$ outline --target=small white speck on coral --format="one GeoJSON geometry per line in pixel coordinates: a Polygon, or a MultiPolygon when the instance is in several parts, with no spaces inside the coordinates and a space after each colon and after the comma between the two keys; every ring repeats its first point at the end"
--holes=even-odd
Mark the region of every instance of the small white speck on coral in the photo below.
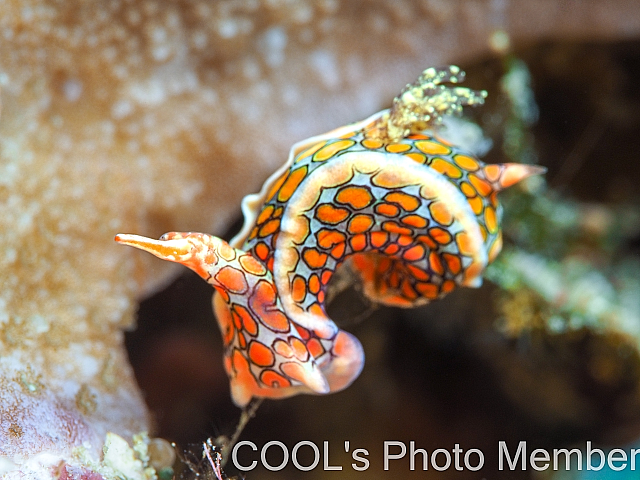
{"type": "Polygon", "coordinates": [[[323,84],[328,88],[336,88],[340,83],[340,79],[339,70],[335,55],[331,52],[327,50],[316,50],[310,54],[309,59],[310,65],[318,75],[323,84]]]}
{"type": "Polygon", "coordinates": [[[82,93],[83,89],[82,82],[76,79],[67,79],[63,84],[63,92],[65,97],[67,101],[72,102],[77,101],[80,97],[82,93]]]}
{"type": "Polygon", "coordinates": [[[131,114],[133,110],[133,106],[130,101],[124,100],[118,100],[113,106],[111,112],[113,118],[117,120],[121,119],[131,114]]]}
{"type": "Polygon", "coordinates": [[[288,40],[287,34],[282,27],[272,27],[263,33],[259,40],[258,46],[264,56],[264,60],[269,67],[274,68],[281,66],[283,64],[285,57],[284,53],[288,40]]]}
{"type": "Polygon", "coordinates": [[[225,39],[229,39],[235,37],[238,33],[239,30],[237,22],[233,19],[226,18],[218,22],[217,29],[219,36],[225,39]]]}

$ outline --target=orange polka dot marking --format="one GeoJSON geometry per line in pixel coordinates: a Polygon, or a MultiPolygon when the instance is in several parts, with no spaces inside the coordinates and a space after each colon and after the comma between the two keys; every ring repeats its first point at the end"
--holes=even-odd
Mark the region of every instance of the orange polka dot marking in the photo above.
{"type": "Polygon", "coordinates": [[[356,210],[360,210],[372,204],[373,202],[373,197],[367,188],[359,186],[348,186],[340,189],[335,198],[336,202],[343,205],[347,205],[356,210]]]}
{"type": "Polygon", "coordinates": [[[474,174],[469,174],[468,178],[471,183],[479,193],[481,195],[485,197],[492,193],[493,189],[489,183],[474,174]]]}
{"type": "Polygon", "coordinates": [[[302,257],[305,263],[312,269],[317,269],[322,268],[326,264],[328,256],[326,253],[323,253],[318,250],[314,248],[306,248],[303,252],[302,257]]]}
{"type": "Polygon", "coordinates": [[[279,355],[286,358],[290,358],[294,355],[292,347],[285,341],[280,339],[276,339],[272,345],[273,350],[279,355]]]}
{"type": "Polygon", "coordinates": [[[249,350],[248,348],[249,357],[253,363],[261,367],[269,367],[275,364],[275,357],[271,349],[265,345],[255,340],[254,340],[249,343],[249,350]]]}
{"type": "Polygon", "coordinates": [[[313,161],[318,162],[325,161],[333,157],[340,152],[354,145],[356,141],[346,139],[331,143],[325,146],[316,152],[313,157],[313,161]]]}
{"type": "Polygon", "coordinates": [[[416,152],[412,152],[410,153],[405,154],[405,156],[416,162],[421,164],[425,164],[428,158],[424,155],[416,152]]]}
{"type": "Polygon", "coordinates": [[[380,232],[372,232],[370,236],[370,240],[373,247],[376,248],[380,248],[386,244],[389,238],[388,233],[378,231],[380,232]]]}
{"type": "Polygon", "coordinates": [[[320,222],[325,223],[331,225],[336,225],[340,223],[346,219],[349,215],[349,210],[344,208],[336,207],[330,204],[321,204],[315,211],[315,216],[320,222]]]}
{"type": "Polygon", "coordinates": [[[382,203],[375,206],[375,212],[381,215],[388,217],[394,217],[398,215],[400,211],[398,207],[394,205],[387,203],[382,203]]]}
{"type": "Polygon", "coordinates": [[[309,290],[311,293],[316,294],[320,291],[320,282],[317,274],[312,274],[309,278],[308,282],[309,290]]]}
{"type": "Polygon", "coordinates": [[[246,292],[248,288],[248,286],[245,275],[242,271],[230,266],[225,266],[218,271],[214,276],[215,280],[226,290],[231,293],[242,294],[246,292]]]}
{"type": "Polygon", "coordinates": [[[285,202],[289,200],[307,174],[308,168],[305,166],[294,170],[291,172],[282,186],[278,192],[277,198],[279,202],[285,202]]]}
{"type": "Polygon", "coordinates": [[[444,273],[444,268],[440,259],[440,258],[436,252],[431,252],[429,255],[429,264],[432,271],[438,275],[442,276],[444,273]]]}
{"type": "Polygon", "coordinates": [[[361,142],[364,147],[368,149],[379,149],[383,144],[380,140],[370,139],[366,139],[361,142]]]}
{"type": "Polygon", "coordinates": [[[400,221],[405,224],[411,226],[418,228],[425,228],[428,224],[428,219],[418,215],[408,215],[401,218],[400,221]]]}
{"type": "Polygon", "coordinates": [[[409,151],[411,149],[411,145],[407,144],[399,143],[395,143],[397,144],[390,144],[385,147],[385,151],[392,153],[401,153],[409,151]]]}
{"type": "Polygon", "coordinates": [[[414,196],[401,192],[391,192],[384,197],[387,202],[393,203],[398,205],[406,211],[411,212],[417,209],[420,205],[420,200],[414,196]]]}
{"type": "Polygon", "coordinates": [[[307,284],[304,278],[300,275],[296,275],[293,280],[291,288],[292,294],[292,298],[294,302],[299,303],[303,302],[306,296],[307,292],[307,284]]]}
{"type": "Polygon", "coordinates": [[[485,224],[489,232],[493,234],[497,233],[498,229],[497,217],[496,212],[493,207],[487,206],[484,213],[485,217],[485,224]]]}
{"type": "Polygon", "coordinates": [[[448,226],[453,223],[453,217],[448,207],[443,200],[436,200],[429,204],[429,210],[434,221],[441,225],[448,226]]]}
{"type": "Polygon", "coordinates": [[[453,179],[458,179],[462,177],[462,172],[459,168],[444,160],[440,158],[436,158],[430,163],[430,167],[439,172],[453,179]]]}
{"type": "Polygon", "coordinates": [[[439,294],[439,289],[438,285],[428,282],[416,282],[415,289],[421,294],[425,297],[432,300],[437,298],[439,294]]]}
{"type": "Polygon", "coordinates": [[[316,233],[317,242],[320,247],[325,249],[329,249],[338,244],[346,242],[346,235],[339,230],[327,229],[322,229],[316,233]]]}
{"type": "Polygon", "coordinates": [[[473,249],[471,241],[471,238],[467,232],[459,232],[455,237],[459,252],[463,255],[470,256],[473,254],[473,249]]]}
{"type": "Polygon", "coordinates": [[[262,383],[271,388],[283,388],[291,386],[291,382],[281,375],[274,371],[269,369],[264,369],[260,375],[260,379],[262,383]]]}
{"type": "Polygon", "coordinates": [[[424,258],[426,251],[422,245],[418,244],[404,251],[402,257],[406,260],[412,262],[417,261],[424,258]]]}
{"type": "Polygon", "coordinates": [[[475,215],[479,215],[482,213],[483,207],[484,206],[482,198],[478,196],[476,196],[472,198],[468,198],[467,200],[473,211],[475,215]]]}
{"type": "Polygon", "coordinates": [[[460,183],[460,189],[465,196],[469,198],[476,196],[477,194],[476,190],[468,183],[464,181],[460,183]]]}
{"type": "Polygon", "coordinates": [[[438,244],[445,245],[452,241],[452,237],[450,233],[446,230],[442,228],[438,227],[434,227],[429,229],[429,234],[438,244]]]}
{"type": "Polygon", "coordinates": [[[310,354],[315,358],[317,358],[324,354],[326,351],[321,342],[315,338],[311,338],[307,343],[307,348],[310,354]]]}
{"type": "Polygon", "coordinates": [[[305,150],[300,154],[296,157],[296,163],[307,158],[312,155],[316,152],[326,144],[326,141],[321,142],[317,143],[305,150]]]}
{"type": "Polygon", "coordinates": [[[242,255],[238,259],[241,266],[245,271],[253,275],[261,276],[266,274],[266,269],[263,264],[258,261],[251,255],[242,255]]]}
{"type": "Polygon", "coordinates": [[[259,242],[254,248],[254,250],[258,258],[264,261],[268,258],[270,251],[269,247],[263,242],[259,242]]]}
{"type": "Polygon", "coordinates": [[[412,234],[412,230],[408,228],[401,226],[394,222],[388,221],[382,223],[382,228],[389,233],[396,233],[402,235],[407,235],[407,236],[412,234]]]}
{"type": "Polygon", "coordinates": [[[440,143],[434,141],[428,140],[422,141],[416,141],[414,145],[422,152],[428,155],[442,155],[449,154],[451,150],[450,148],[440,143]]]}
{"type": "Polygon", "coordinates": [[[363,251],[367,246],[366,235],[362,234],[358,234],[354,236],[349,240],[352,249],[354,252],[363,251]]]}
{"type": "Polygon", "coordinates": [[[306,346],[303,341],[295,337],[290,337],[289,342],[292,348],[293,353],[296,358],[301,361],[307,361],[308,357],[309,357],[309,353],[306,346]]]}
{"type": "Polygon", "coordinates": [[[359,214],[353,216],[349,221],[347,227],[348,232],[352,234],[358,234],[363,233],[368,231],[372,228],[374,224],[374,220],[371,215],[363,214],[359,214]]]}
{"type": "Polygon", "coordinates": [[[253,318],[248,310],[241,305],[235,304],[232,307],[232,311],[238,318],[240,322],[241,327],[245,329],[251,336],[257,335],[258,331],[258,326],[256,322],[253,318]]]}
{"type": "Polygon", "coordinates": [[[276,208],[272,205],[267,205],[261,212],[256,221],[259,225],[263,224],[265,221],[271,217],[275,209],[276,208]]]}
{"type": "Polygon", "coordinates": [[[442,256],[446,266],[449,271],[454,275],[460,273],[462,266],[459,257],[455,255],[447,253],[443,253],[442,256]]]}
{"type": "Polygon", "coordinates": [[[468,171],[474,171],[479,170],[480,166],[477,160],[469,156],[465,155],[454,155],[453,159],[456,164],[460,167],[468,171]]]}
{"type": "Polygon", "coordinates": [[[483,168],[483,169],[486,179],[490,182],[494,182],[498,181],[502,172],[500,165],[488,165],[483,168]]]}
{"type": "Polygon", "coordinates": [[[279,230],[280,224],[280,219],[274,219],[269,221],[262,226],[259,231],[259,237],[263,238],[268,236],[274,233],[279,230]]]}

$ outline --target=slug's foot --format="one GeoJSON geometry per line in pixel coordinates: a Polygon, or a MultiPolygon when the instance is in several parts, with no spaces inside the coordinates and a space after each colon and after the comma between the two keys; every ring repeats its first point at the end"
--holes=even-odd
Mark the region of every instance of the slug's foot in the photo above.
{"type": "Polygon", "coordinates": [[[357,338],[346,331],[340,330],[336,336],[331,351],[331,358],[325,363],[320,362],[320,369],[329,383],[330,391],[333,393],[347,388],[360,374],[364,365],[364,352],[361,344],[357,338]]]}

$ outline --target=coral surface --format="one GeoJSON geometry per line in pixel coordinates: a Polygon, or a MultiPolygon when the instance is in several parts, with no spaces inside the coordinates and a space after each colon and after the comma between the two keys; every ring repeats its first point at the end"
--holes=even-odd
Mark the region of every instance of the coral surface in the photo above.
{"type": "Polygon", "coordinates": [[[114,231],[144,231],[154,236],[169,230],[221,231],[237,215],[239,198],[255,189],[283,158],[290,143],[378,110],[426,65],[468,60],[488,52],[492,33],[503,28],[515,43],[547,38],[629,38],[640,33],[640,6],[637,2],[463,1],[344,2],[210,1],[13,1],[0,3],[0,78],[2,109],[0,120],[0,221],[2,289],[0,293],[0,452],[3,472],[45,453],[42,465],[68,458],[74,448],[88,442],[87,451],[97,457],[109,430],[127,438],[151,425],[122,348],[122,330],[132,327],[137,297],[166,282],[170,274],[161,263],[117,247],[112,241],[114,231]]]}

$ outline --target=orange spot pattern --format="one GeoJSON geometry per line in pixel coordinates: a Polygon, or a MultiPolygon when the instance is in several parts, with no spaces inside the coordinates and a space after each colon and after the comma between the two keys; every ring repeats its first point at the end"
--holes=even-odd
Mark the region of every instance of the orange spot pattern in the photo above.
{"type": "Polygon", "coordinates": [[[501,169],[499,165],[498,165],[492,164],[494,165],[489,165],[485,166],[483,170],[486,178],[489,182],[495,182],[499,180],[501,173],[501,169]]]}
{"type": "Polygon", "coordinates": [[[347,186],[349,187],[344,187],[339,190],[335,197],[335,201],[340,204],[347,205],[356,210],[360,210],[370,205],[373,201],[373,197],[367,188],[358,186],[347,186]]]}
{"type": "Polygon", "coordinates": [[[340,223],[346,219],[349,215],[349,210],[344,208],[336,207],[330,204],[322,204],[316,209],[315,214],[316,217],[320,222],[332,225],[336,225],[340,223]]]}
{"type": "MultiPolygon", "coordinates": [[[[452,238],[450,233],[446,230],[439,227],[434,227],[429,230],[429,234],[434,241],[441,245],[445,245],[451,242],[452,238]]],[[[431,248],[436,248],[435,246],[431,248]]]]}
{"type": "Polygon", "coordinates": [[[347,227],[347,231],[352,234],[356,234],[363,233],[368,231],[372,228],[374,224],[374,220],[372,216],[364,214],[357,214],[352,217],[349,221],[347,227]]]}
{"type": "Polygon", "coordinates": [[[303,302],[306,296],[307,290],[307,283],[305,278],[297,274],[292,282],[291,290],[292,294],[292,299],[297,303],[303,302]]]}
{"type": "Polygon", "coordinates": [[[434,200],[428,207],[432,217],[435,221],[441,225],[447,226],[451,225],[453,221],[453,217],[451,213],[447,204],[442,200],[434,200]]]}
{"type": "Polygon", "coordinates": [[[260,379],[262,383],[269,387],[274,389],[287,387],[291,385],[291,382],[282,375],[270,369],[264,369],[260,375],[260,379]]]}
{"type": "Polygon", "coordinates": [[[480,167],[479,162],[475,159],[469,156],[465,155],[454,155],[453,160],[458,166],[468,171],[472,172],[478,170],[480,167]]]}
{"type": "Polygon", "coordinates": [[[316,152],[326,144],[326,142],[319,142],[305,150],[301,153],[297,155],[296,159],[296,163],[298,163],[312,155],[316,152]]]}
{"type": "Polygon", "coordinates": [[[263,225],[259,230],[258,235],[261,237],[266,237],[278,231],[280,224],[280,220],[276,219],[272,219],[263,225]]]}
{"type": "Polygon", "coordinates": [[[430,167],[439,172],[453,179],[457,179],[461,178],[463,174],[461,170],[457,167],[449,162],[446,161],[441,158],[436,158],[430,163],[430,167]]]}
{"type": "Polygon", "coordinates": [[[291,358],[293,355],[293,350],[291,346],[285,341],[281,339],[277,339],[272,346],[273,350],[279,355],[286,358],[291,358]]]}
{"type": "Polygon", "coordinates": [[[316,376],[342,355],[361,355],[349,339],[326,315],[324,305],[327,287],[335,269],[350,256],[363,281],[365,293],[379,302],[406,307],[439,298],[482,273],[485,264],[478,260],[478,249],[485,248],[488,259],[493,260],[502,246],[497,191],[532,173],[531,167],[486,165],[456,147],[429,135],[413,134],[398,142],[387,144],[372,136],[377,129],[365,126],[299,147],[289,169],[272,183],[248,233],[242,252],[223,243],[215,253],[205,257],[208,264],[198,269],[221,292],[215,304],[225,347],[225,367],[232,381],[237,402],[244,405],[252,396],[277,397],[289,395],[279,392],[305,385],[316,390],[324,388],[316,376]],[[334,159],[364,159],[370,152],[376,152],[399,159],[392,168],[377,164],[375,168],[354,167],[346,173],[336,167],[338,174],[327,183],[316,179],[315,172],[328,167],[334,159]],[[417,170],[424,168],[436,173],[444,184],[454,186],[458,193],[454,196],[437,183],[422,186],[417,170]],[[298,321],[298,312],[306,312],[321,323],[302,326],[298,321]],[[468,231],[469,217],[479,225],[472,231],[468,231]],[[397,171],[405,161],[410,174],[397,171]],[[342,155],[349,152],[361,152],[351,158],[342,155]],[[306,206],[296,212],[291,206],[302,204],[306,206]],[[274,255],[279,248],[286,249],[282,255],[274,255]],[[350,178],[337,185],[337,178],[350,178]]]}
{"type": "Polygon", "coordinates": [[[476,189],[482,197],[487,197],[491,192],[492,194],[493,189],[490,184],[475,174],[469,174],[468,178],[471,183],[476,189]]]}
{"type": "Polygon", "coordinates": [[[425,228],[428,224],[428,219],[419,215],[408,215],[401,218],[400,221],[405,224],[417,228],[421,229],[425,228]]]}
{"type": "Polygon", "coordinates": [[[381,215],[388,217],[394,217],[399,214],[400,210],[397,206],[387,203],[381,203],[375,206],[375,212],[381,215]]]}
{"type": "Polygon", "coordinates": [[[319,357],[325,353],[325,350],[322,344],[318,339],[314,338],[313,338],[308,341],[306,346],[307,346],[309,352],[314,358],[318,358],[319,357]]]}
{"type": "Polygon", "coordinates": [[[244,307],[240,305],[234,304],[231,309],[233,316],[236,329],[243,329],[252,336],[256,336],[258,332],[258,325],[255,319],[251,315],[249,311],[244,307]]]}
{"type": "Polygon", "coordinates": [[[280,189],[279,189],[277,198],[279,202],[285,202],[289,200],[291,196],[295,191],[306,176],[308,170],[306,166],[292,171],[289,175],[284,183],[280,189]]]}
{"type": "Polygon", "coordinates": [[[353,251],[355,252],[364,251],[367,246],[367,240],[365,235],[363,234],[359,234],[350,238],[350,244],[353,251]]]}
{"type": "Polygon", "coordinates": [[[276,292],[275,285],[263,280],[258,282],[254,288],[254,292],[249,299],[249,305],[252,310],[266,327],[276,332],[288,332],[290,329],[289,321],[284,313],[280,309],[276,308],[276,292]]]}
{"type": "Polygon", "coordinates": [[[263,264],[256,260],[253,256],[249,255],[243,255],[239,257],[239,263],[243,270],[252,275],[261,276],[266,274],[266,269],[263,264]]]}
{"type": "Polygon", "coordinates": [[[318,249],[312,248],[308,248],[303,251],[302,257],[309,268],[314,269],[319,269],[323,267],[327,261],[328,257],[326,253],[321,253],[318,249]]]}
{"type": "Polygon", "coordinates": [[[338,230],[330,229],[320,229],[316,234],[317,242],[319,246],[326,249],[332,247],[345,241],[346,239],[346,235],[338,230]]]}
{"type": "Polygon", "coordinates": [[[258,366],[263,367],[267,367],[272,366],[275,362],[275,356],[270,348],[263,344],[257,341],[252,341],[249,345],[248,351],[249,357],[252,363],[258,366]]]}
{"type": "Polygon", "coordinates": [[[422,141],[416,141],[415,146],[422,152],[428,155],[445,155],[450,153],[450,149],[446,146],[439,142],[436,142],[432,140],[426,140],[422,141]]]}
{"type": "Polygon", "coordinates": [[[378,149],[383,146],[383,142],[379,140],[371,139],[366,139],[361,142],[364,147],[368,149],[378,149]]]}
{"type": "Polygon", "coordinates": [[[286,362],[281,365],[282,371],[289,377],[297,381],[302,383],[305,378],[305,373],[303,367],[299,363],[291,362],[286,362]]]}
{"type": "Polygon", "coordinates": [[[386,151],[390,153],[402,153],[411,150],[411,145],[409,144],[397,143],[395,144],[390,144],[385,147],[386,151]]]}
{"type": "Polygon", "coordinates": [[[309,278],[308,282],[309,290],[311,293],[316,294],[320,291],[321,286],[320,285],[320,281],[317,274],[312,274],[309,278]]]}
{"type": "Polygon", "coordinates": [[[225,289],[230,293],[241,294],[245,293],[247,291],[248,287],[245,275],[242,271],[227,265],[220,269],[214,276],[215,280],[225,289]]]}
{"type": "Polygon", "coordinates": [[[352,146],[355,142],[352,140],[340,140],[333,143],[328,144],[316,152],[313,157],[314,161],[318,162],[325,161],[334,156],[340,152],[352,146]]]}
{"type": "Polygon", "coordinates": [[[425,164],[427,160],[427,158],[424,154],[413,152],[411,153],[407,153],[405,156],[416,162],[421,164],[425,164]]]}
{"type": "Polygon", "coordinates": [[[414,196],[401,192],[393,192],[388,194],[383,198],[388,202],[397,204],[406,211],[411,212],[417,209],[420,205],[420,200],[414,196]]]}
{"type": "Polygon", "coordinates": [[[423,258],[425,254],[425,250],[423,246],[418,244],[405,251],[403,254],[403,258],[408,261],[413,262],[423,258]]]}

